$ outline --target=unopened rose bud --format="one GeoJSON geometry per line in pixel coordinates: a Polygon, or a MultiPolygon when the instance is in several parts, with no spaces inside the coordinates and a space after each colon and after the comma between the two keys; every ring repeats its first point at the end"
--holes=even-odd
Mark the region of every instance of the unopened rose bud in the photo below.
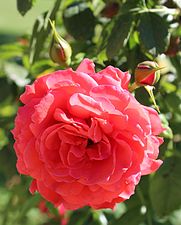
{"type": "Polygon", "coordinates": [[[51,28],[52,26],[53,35],[51,44],[49,53],[50,57],[51,58],[53,62],[57,63],[62,66],[68,66],[70,64],[71,60],[72,50],[68,42],[63,39],[58,33],[56,30],[54,22],[51,22],[50,20],[51,28]]]}
{"type": "Polygon", "coordinates": [[[161,69],[156,62],[150,61],[145,61],[141,63],[136,67],[135,74],[135,81],[138,86],[147,85],[153,86],[156,82],[157,83],[160,78],[160,69],[161,69]]]}

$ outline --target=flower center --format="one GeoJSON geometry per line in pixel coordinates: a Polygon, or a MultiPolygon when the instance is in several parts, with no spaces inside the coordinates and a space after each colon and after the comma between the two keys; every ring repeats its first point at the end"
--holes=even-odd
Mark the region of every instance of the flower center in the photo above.
{"type": "Polygon", "coordinates": [[[87,147],[89,147],[93,145],[95,143],[90,139],[88,139],[87,144],[86,148],[87,147]]]}

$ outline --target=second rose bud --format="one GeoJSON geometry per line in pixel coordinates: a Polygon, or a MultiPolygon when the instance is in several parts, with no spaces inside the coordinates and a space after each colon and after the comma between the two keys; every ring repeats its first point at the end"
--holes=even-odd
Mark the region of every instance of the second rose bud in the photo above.
{"type": "Polygon", "coordinates": [[[148,85],[152,86],[156,83],[157,83],[160,78],[160,69],[161,69],[156,62],[150,61],[145,61],[139,64],[138,65],[135,70],[135,81],[138,86],[148,85]]]}
{"type": "Polygon", "coordinates": [[[54,62],[62,66],[66,67],[70,65],[71,61],[72,50],[71,47],[68,42],[61,37],[56,30],[54,22],[51,22],[50,20],[51,28],[52,26],[53,35],[51,44],[49,52],[50,57],[52,60],[54,62]]]}

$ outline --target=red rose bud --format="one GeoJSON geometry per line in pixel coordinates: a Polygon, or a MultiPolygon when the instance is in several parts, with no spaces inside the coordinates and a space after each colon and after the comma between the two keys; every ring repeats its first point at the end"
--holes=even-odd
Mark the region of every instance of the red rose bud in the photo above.
{"type": "Polygon", "coordinates": [[[50,22],[52,29],[53,33],[52,42],[50,48],[49,55],[53,62],[57,63],[62,66],[66,66],[66,67],[70,64],[71,60],[72,50],[70,46],[67,41],[66,41],[60,36],[56,30],[55,25],[55,23],[50,21],[50,22]]]}
{"type": "Polygon", "coordinates": [[[161,69],[156,62],[150,61],[145,61],[141,63],[136,67],[135,74],[135,81],[138,86],[147,85],[153,86],[156,82],[157,83],[160,78],[160,69],[161,69]]]}

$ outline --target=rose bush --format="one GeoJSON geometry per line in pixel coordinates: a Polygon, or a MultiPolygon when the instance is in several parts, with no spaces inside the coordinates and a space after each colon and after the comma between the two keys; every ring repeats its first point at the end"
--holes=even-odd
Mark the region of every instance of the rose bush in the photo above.
{"type": "Polygon", "coordinates": [[[94,208],[113,208],[116,203],[121,202],[129,198],[134,192],[135,187],[138,183],[141,176],[156,171],[163,161],[157,159],[159,151],[159,146],[162,142],[162,138],[157,136],[163,131],[157,112],[151,108],[141,105],[128,90],[128,85],[130,81],[130,76],[128,72],[123,72],[116,68],[109,66],[96,74],[93,62],[85,58],[76,70],[69,69],[55,72],[51,74],[38,78],[32,85],[27,85],[25,92],[20,98],[24,106],[20,107],[15,122],[15,127],[12,131],[15,139],[14,145],[17,156],[17,168],[19,173],[31,176],[33,179],[30,189],[31,192],[37,191],[46,199],[51,202],[56,206],[62,204],[68,209],[74,209],[88,205],[94,208]]]}

